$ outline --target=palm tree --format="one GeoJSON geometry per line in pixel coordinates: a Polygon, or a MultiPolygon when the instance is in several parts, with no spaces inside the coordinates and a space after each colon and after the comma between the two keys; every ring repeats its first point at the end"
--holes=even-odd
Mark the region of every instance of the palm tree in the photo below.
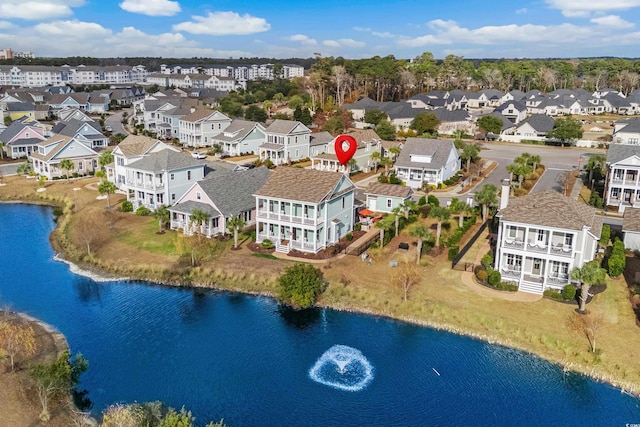
{"type": "Polygon", "coordinates": [[[349,169],[349,174],[350,174],[355,170],[353,169],[357,166],[357,162],[355,159],[351,158],[348,162],[347,164],[349,169]]]}
{"type": "Polygon", "coordinates": [[[59,167],[62,169],[67,171],[66,177],[67,179],[67,183],[71,182],[70,181],[70,172],[75,166],[72,160],[70,159],[64,159],[60,162],[59,167]]]}
{"type": "Polygon", "coordinates": [[[103,168],[109,164],[114,162],[114,157],[111,150],[106,150],[108,151],[105,151],[100,155],[98,159],[98,163],[101,168],[103,168]]]}
{"type": "Polygon", "coordinates": [[[401,209],[403,213],[406,220],[408,220],[411,212],[413,210],[416,208],[416,204],[413,200],[409,199],[407,199],[399,206],[401,209]]]}
{"type": "Polygon", "coordinates": [[[421,253],[424,240],[425,241],[430,240],[433,236],[432,234],[426,226],[417,225],[410,230],[409,234],[414,237],[418,237],[417,246],[417,259],[416,264],[420,264],[421,253]]]}
{"type": "Polygon", "coordinates": [[[209,221],[210,217],[210,215],[199,209],[195,209],[191,212],[190,217],[190,225],[193,226],[195,225],[198,229],[205,223],[209,221]]]}
{"type": "Polygon", "coordinates": [[[517,162],[506,166],[506,170],[512,174],[517,176],[518,178],[519,185],[522,186],[522,183],[527,175],[528,175],[533,171],[532,167],[528,164],[522,163],[517,163],[517,162]]]}
{"type": "Polygon", "coordinates": [[[460,156],[462,160],[466,161],[466,166],[465,168],[468,173],[470,167],[470,163],[473,161],[474,163],[478,160],[480,152],[480,146],[477,144],[465,144],[462,149],[460,156]]]}
{"type": "Polygon", "coordinates": [[[468,205],[459,199],[455,197],[450,202],[449,209],[452,214],[458,215],[459,220],[458,227],[462,228],[464,220],[465,214],[468,209],[468,205]]]}
{"type": "Polygon", "coordinates": [[[154,212],[154,216],[157,220],[158,218],[159,233],[160,235],[163,231],[163,224],[165,224],[169,219],[170,215],[169,211],[167,207],[163,205],[160,205],[154,212]]]}
{"type": "Polygon", "coordinates": [[[395,235],[396,237],[399,233],[399,218],[403,211],[401,206],[396,206],[398,207],[393,208],[392,212],[394,215],[395,235]]]}
{"type": "Polygon", "coordinates": [[[227,228],[233,232],[234,238],[234,249],[237,249],[238,245],[238,232],[247,224],[240,216],[236,216],[227,220],[226,223],[227,228]]]}
{"type": "Polygon", "coordinates": [[[370,155],[370,159],[374,162],[374,173],[377,172],[377,169],[380,162],[381,157],[382,157],[380,152],[379,151],[375,151],[370,155]]]}
{"type": "Polygon", "coordinates": [[[495,205],[498,201],[497,194],[498,190],[496,186],[492,184],[486,184],[479,192],[475,194],[474,199],[476,202],[482,205],[482,217],[483,223],[486,221],[489,207],[495,205]]]}
{"type": "Polygon", "coordinates": [[[393,162],[391,158],[387,157],[382,157],[380,160],[380,164],[384,166],[385,170],[385,175],[388,175],[390,167],[393,165],[393,162]]]}
{"type": "Polygon", "coordinates": [[[433,206],[429,212],[429,216],[437,219],[437,225],[436,240],[435,245],[438,249],[440,246],[440,240],[442,227],[442,223],[450,218],[451,212],[447,207],[441,206],[433,206]]]}
{"type": "Polygon", "coordinates": [[[117,188],[114,183],[113,183],[109,181],[102,181],[98,186],[98,190],[100,194],[102,194],[106,195],[107,204],[109,209],[111,207],[110,202],[110,194],[114,194],[117,189],[117,188]]]}
{"type": "Polygon", "coordinates": [[[606,270],[600,267],[597,261],[594,260],[584,264],[581,268],[576,268],[571,271],[571,279],[578,281],[581,290],[580,293],[580,306],[579,310],[582,315],[586,313],[585,308],[590,286],[595,285],[604,284],[606,279],[606,270]]]}
{"type": "Polygon", "coordinates": [[[530,155],[529,160],[529,161],[532,165],[533,171],[535,172],[537,168],[541,161],[541,157],[538,155],[530,155]]]}
{"type": "Polygon", "coordinates": [[[401,151],[401,146],[397,145],[399,146],[394,146],[389,148],[388,150],[392,155],[392,159],[395,161],[401,151]]]}

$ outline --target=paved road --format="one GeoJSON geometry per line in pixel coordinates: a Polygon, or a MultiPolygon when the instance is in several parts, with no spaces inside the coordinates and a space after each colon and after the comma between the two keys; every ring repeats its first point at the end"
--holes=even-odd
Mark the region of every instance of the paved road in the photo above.
{"type": "Polygon", "coordinates": [[[131,113],[131,110],[123,110],[116,113],[105,118],[105,127],[109,126],[113,129],[112,134],[120,133],[128,136],[128,132],[125,129],[121,121],[123,117],[123,111],[127,112],[130,117],[131,113]]]}

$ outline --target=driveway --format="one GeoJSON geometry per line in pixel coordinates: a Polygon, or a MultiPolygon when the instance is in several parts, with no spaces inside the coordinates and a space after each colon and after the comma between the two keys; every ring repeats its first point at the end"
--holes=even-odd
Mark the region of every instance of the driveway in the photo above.
{"type": "Polygon", "coordinates": [[[0,175],[4,176],[15,175],[17,174],[17,169],[20,164],[21,163],[13,163],[9,164],[6,164],[0,165],[0,175]]]}

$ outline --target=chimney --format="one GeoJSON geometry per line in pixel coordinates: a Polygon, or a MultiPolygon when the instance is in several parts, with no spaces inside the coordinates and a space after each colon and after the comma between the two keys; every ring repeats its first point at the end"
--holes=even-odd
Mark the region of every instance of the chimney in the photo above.
{"type": "Polygon", "coordinates": [[[501,210],[507,207],[509,201],[510,191],[510,180],[507,178],[502,180],[501,191],[500,202],[499,209],[501,210]]]}

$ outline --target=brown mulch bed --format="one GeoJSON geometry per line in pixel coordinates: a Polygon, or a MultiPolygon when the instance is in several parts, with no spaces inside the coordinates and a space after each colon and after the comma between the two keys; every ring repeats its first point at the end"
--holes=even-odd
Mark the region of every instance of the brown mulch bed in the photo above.
{"type": "Polygon", "coordinates": [[[275,250],[275,248],[268,249],[264,248],[259,244],[255,242],[251,242],[246,245],[248,249],[255,253],[266,254],[272,254],[275,250]]]}

